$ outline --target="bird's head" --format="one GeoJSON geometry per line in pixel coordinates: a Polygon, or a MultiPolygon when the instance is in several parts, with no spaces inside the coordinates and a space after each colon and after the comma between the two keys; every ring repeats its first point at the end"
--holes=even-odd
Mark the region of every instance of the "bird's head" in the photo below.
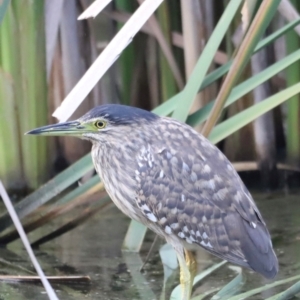
{"type": "Polygon", "coordinates": [[[39,135],[60,136],[73,136],[94,141],[105,141],[112,136],[120,136],[129,132],[134,128],[140,128],[149,125],[160,117],[152,113],[138,108],[123,105],[111,104],[106,104],[94,108],[77,120],[49,125],[34,129],[25,134],[39,135]]]}

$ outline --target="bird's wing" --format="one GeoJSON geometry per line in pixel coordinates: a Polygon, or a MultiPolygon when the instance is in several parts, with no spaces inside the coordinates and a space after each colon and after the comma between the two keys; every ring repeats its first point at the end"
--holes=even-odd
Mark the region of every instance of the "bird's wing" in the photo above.
{"type": "Polygon", "coordinates": [[[196,243],[218,256],[238,264],[257,270],[265,275],[274,270],[274,255],[269,235],[264,222],[251,196],[228,160],[217,148],[200,135],[194,134],[193,138],[182,142],[188,147],[170,147],[166,144],[154,147],[150,145],[143,147],[137,157],[138,167],[139,186],[136,198],[137,204],[147,218],[167,234],[172,234],[189,243],[196,243]],[[264,259],[267,271],[261,271],[259,265],[264,259]]]}

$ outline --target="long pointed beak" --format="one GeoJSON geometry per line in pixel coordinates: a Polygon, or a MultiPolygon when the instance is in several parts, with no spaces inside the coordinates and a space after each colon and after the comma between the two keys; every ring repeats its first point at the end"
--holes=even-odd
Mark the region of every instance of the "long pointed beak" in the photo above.
{"type": "Polygon", "coordinates": [[[49,125],[34,129],[25,133],[25,134],[36,135],[42,135],[61,136],[67,136],[65,135],[72,136],[81,136],[86,130],[85,126],[82,126],[80,122],[76,121],[70,121],[72,122],[56,123],[58,124],[49,125]]]}

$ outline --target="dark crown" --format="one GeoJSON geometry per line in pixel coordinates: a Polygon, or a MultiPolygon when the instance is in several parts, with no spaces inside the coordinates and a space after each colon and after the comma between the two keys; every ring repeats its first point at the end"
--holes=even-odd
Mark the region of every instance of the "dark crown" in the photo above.
{"type": "Polygon", "coordinates": [[[94,108],[84,115],[81,119],[85,121],[96,118],[103,118],[110,121],[111,123],[115,123],[117,125],[123,125],[145,121],[151,122],[157,120],[159,117],[151,112],[141,109],[134,107],[116,104],[106,104],[104,105],[98,106],[94,108]]]}

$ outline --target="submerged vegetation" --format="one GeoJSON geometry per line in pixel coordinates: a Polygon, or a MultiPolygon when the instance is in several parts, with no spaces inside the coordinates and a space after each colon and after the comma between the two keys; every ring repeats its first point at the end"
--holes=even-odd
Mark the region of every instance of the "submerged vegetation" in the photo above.
{"type": "MultiPolygon", "coordinates": [[[[5,0],[0,3],[0,114],[1,118],[0,135],[0,178],[8,189],[14,190],[26,187],[36,190],[14,206],[27,232],[40,228],[50,221],[79,207],[84,207],[82,212],[36,240],[33,245],[38,246],[59,236],[82,223],[94,214],[111,206],[109,200],[98,177],[93,175],[93,166],[89,152],[90,146],[76,139],[67,142],[62,138],[45,139],[24,137],[23,132],[54,121],[49,115],[55,110],[59,121],[70,116],[75,109],[72,119],[80,116],[90,108],[102,103],[115,102],[142,107],[161,115],[174,117],[194,127],[219,146],[238,170],[260,170],[263,183],[267,187],[278,184],[278,170],[283,169],[289,172],[299,172],[300,154],[299,45],[300,23],[298,0],[231,0],[217,1],[193,0],[137,1],[115,0],[94,20],[75,21],[92,1],[84,0],[53,1],[5,0]],[[104,50],[117,31],[120,44],[114,44],[115,56],[104,50]],[[86,72],[99,54],[105,63],[86,72]],[[130,44],[126,38],[134,36],[136,31],[140,31],[130,44]],[[147,5],[148,15],[138,14],[147,5]],[[39,188],[50,176],[58,173],[55,177],[39,188]],[[157,12],[152,17],[150,12],[158,7],[157,12]],[[134,23],[129,23],[133,16],[137,17],[134,23]],[[100,78],[109,69],[106,74],[99,82],[94,78],[100,78]],[[67,101],[57,110],[67,95],[67,101]],[[122,51],[115,65],[111,66],[122,51]],[[74,186],[80,180],[82,184],[74,186]]],[[[235,296],[244,281],[239,273],[236,278],[218,292],[212,299],[239,299],[263,291],[267,286],[235,296]]],[[[124,243],[124,250],[140,251],[146,232],[146,227],[131,221],[124,243]]],[[[19,237],[10,227],[12,223],[8,214],[0,216],[0,243],[7,245],[19,237]]],[[[300,291],[298,282],[289,289],[267,299],[287,299],[300,291]]],[[[199,275],[198,280],[202,279],[222,265],[220,262],[199,275]]],[[[272,284],[278,285],[300,279],[294,276],[272,284]]],[[[171,299],[179,299],[175,288],[171,299]]],[[[193,299],[204,299],[204,294],[193,299]]]]}

